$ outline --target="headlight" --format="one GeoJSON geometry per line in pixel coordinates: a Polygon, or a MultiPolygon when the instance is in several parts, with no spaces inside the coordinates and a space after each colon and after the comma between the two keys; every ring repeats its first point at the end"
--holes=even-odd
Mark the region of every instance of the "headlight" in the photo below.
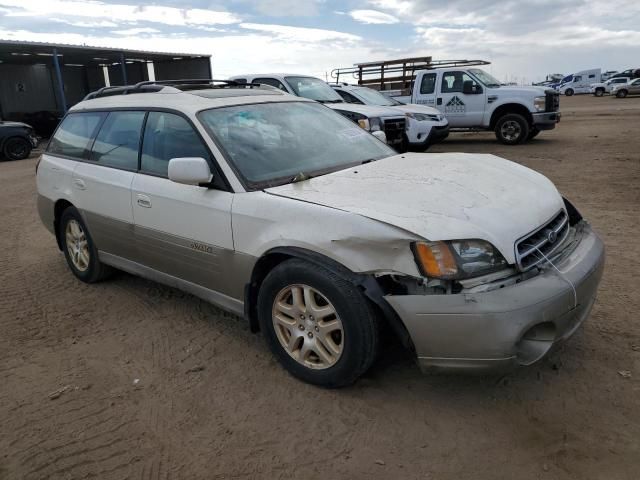
{"type": "Polygon", "coordinates": [[[362,128],[368,131],[370,131],[370,124],[368,119],[359,119],[358,121],[358,125],[362,128]]]}
{"type": "Polygon", "coordinates": [[[546,108],[546,97],[544,96],[538,96],[540,97],[535,97],[534,102],[534,106],[537,111],[544,111],[546,108]]]}
{"type": "Polygon", "coordinates": [[[437,114],[425,114],[419,113],[407,112],[405,115],[409,118],[411,118],[417,121],[440,121],[442,120],[442,116],[437,114]]]}
{"type": "Polygon", "coordinates": [[[362,128],[366,130],[371,132],[376,131],[382,131],[382,124],[379,118],[372,117],[358,120],[358,125],[362,128]]]}
{"type": "Polygon", "coordinates": [[[429,242],[417,242],[411,245],[416,262],[422,275],[430,278],[451,279],[462,279],[482,275],[498,270],[507,266],[507,262],[492,244],[483,240],[476,239],[460,240],[429,242]]]}

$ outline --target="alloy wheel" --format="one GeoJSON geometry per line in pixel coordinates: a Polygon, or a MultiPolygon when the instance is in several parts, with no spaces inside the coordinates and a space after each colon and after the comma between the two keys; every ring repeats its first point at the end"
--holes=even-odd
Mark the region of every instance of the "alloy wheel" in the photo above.
{"type": "Polygon", "coordinates": [[[520,125],[517,121],[513,120],[508,120],[503,123],[501,127],[501,134],[504,139],[508,141],[515,141],[520,137],[522,133],[522,129],[520,125]]]}
{"type": "Polygon", "coordinates": [[[327,298],[319,291],[307,285],[296,284],[285,287],[276,295],[272,309],[272,320],[275,332],[279,342],[283,349],[300,364],[311,369],[326,369],[336,364],[342,354],[344,343],[344,337],[343,326],[335,308],[327,298]]]}
{"type": "Polygon", "coordinates": [[[85,232],[79,222],[73,219],[66,224],[65,234],[66,246],[71,260],[75,268],[80,272],[84,272],[89,268],[90,256],[88,242],[85,232]]]}

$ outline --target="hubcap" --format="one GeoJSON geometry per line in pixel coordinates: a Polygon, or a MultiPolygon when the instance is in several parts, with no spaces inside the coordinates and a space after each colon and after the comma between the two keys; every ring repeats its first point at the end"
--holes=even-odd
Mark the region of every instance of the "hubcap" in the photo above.
{"type": "Polygon", "coordinates": [[[66,244],[71,261],[76,269],[82,272],[86,271],[89,267],[90,257],[87,239],[84,231],[81,225],[76,220],[72,219],[67,224],[65,231],[66,244]]]}
{"type": "Polygon", "coordinates": [[[518,122],[511,120],[504,122],[501,128],[501,133],[504,138],[509,141],[513,141],[517,140],[520,136],[522,132],[521,126],[518,122]]]}
{"type": "Polygon", "coordinates": [[[307,285],[296,284],[285,287],[277,295],[274,301],[272,311],[272,321],[278,340],[287,353],[299,363],[311,369],[325,369],[334,365],[339,359],[342,353],[344,344],[344,336],[342,323],[334,307],[322,293],[307,285]]]}

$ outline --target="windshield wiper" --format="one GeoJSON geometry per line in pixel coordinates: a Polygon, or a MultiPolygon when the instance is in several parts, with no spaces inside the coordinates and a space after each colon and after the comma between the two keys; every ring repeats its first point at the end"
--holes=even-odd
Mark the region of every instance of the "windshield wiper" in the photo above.
{"type": "Polygon", "coordinates": [[[295,183],[307,180],[313,178],[313,176],[309,174],[304,172],[301,172],[297,174],[291,179],[290,183],[295,183]]]}
{"type": "Polygon", "coordinates": [[[316,100],[320,103],[324,103],[322,104],[329,103],[343,103],[343,100],[341,99],[337,99],[329,100],[323,99],[321,100],[316,100]]]}

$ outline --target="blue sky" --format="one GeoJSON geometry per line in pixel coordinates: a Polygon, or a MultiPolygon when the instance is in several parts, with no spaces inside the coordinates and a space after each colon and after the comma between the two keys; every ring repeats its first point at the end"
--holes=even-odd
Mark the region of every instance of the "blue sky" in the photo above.
{"type": "Polygon", "coordinates": [[[437,59],[477,58],[491,61],[490,71],[502,80],[525,82],[540,80],[548,73],[569,73],[586,68],[621,69],[640,66],[640,2],[627,0],[610,1],[598,0],[530,0],[525,2],[509,0],[296,0],[158,1],[154,2],[58,0],[0,0],[0,39],[25,40],[212,55],[214,76],[223,78],[235,74],[259,72],[290,72],[311,74],[323,77],[332,69],[360,62],[415,56],[430,55],[437,59]]]}

